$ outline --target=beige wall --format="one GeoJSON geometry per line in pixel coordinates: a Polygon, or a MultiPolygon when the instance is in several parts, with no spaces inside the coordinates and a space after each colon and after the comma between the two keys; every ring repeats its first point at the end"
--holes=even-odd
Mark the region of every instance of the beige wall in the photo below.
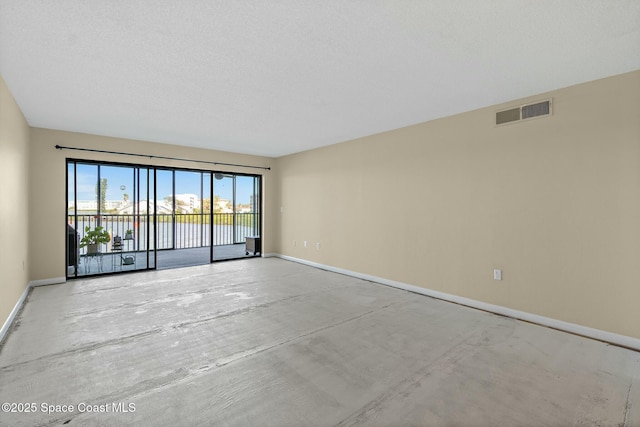
{"type": "Polygon", "coordinates": [[[264,252],[274,251],[273,230],[276,225],[273,216],[269,217],[269,196],[276,187],[270,171],[255,169],[211,165],[177,161],[153,159],[64,150],[56,150],[54,145],[144,154],[238,164],[271,167],[274,160],[269,158],[169,145],[42,129],[31,129],[30,179],[32,183],[30,194],[30,206],[34,207],[30,225],[31,229],[30,252],[32,260],[38,260],[31,265],[31,280],[45,280],[65,276],[65,225],[66,221],[65,182],[65,158],[74,158],[90,160],[101,160],[128,163],[149,164],[197,169],[258,174],[263,176],[263,198],[267,203],[263,227],[264,252]]]}
{"type": "MultiPolygon", "coordinates": [[[[41,129],[31,129],[0,78],[0,193],[4,208],[0,209],[0,322],[4,322],[29,281],[64,277],[65,161],[67,157],[207,169],[206,165],[80,152],[54,150],[55,144],[274,167],[264,173],[264,253],[275,252],[625,335],[640,338],[640,312],[636,307],[640,294],[640,71],[488,108],[277,159],[41,129]],[[493,126],[495,110],[553,96],[554,116],[501,127],[493,126]],[[503,268],[504,281],[492,281],[492,269],[503,268]]],[[[225,166],[224,171],[252,173],[257,171],[225,166]]]]}
{"type": "Polygon", "coordinates": [[[28,255],[29,227],[29,207],[28,203],[29,185],[27,164],[29,153],[29,128],[25,119],[1,76],[0,78],[0,225],[0,284],[0,328],[6,320],[28,284],[28,274],[30,263],[28,255]]]}
{"type": "Polygon", "coordinates": [[[640,99],[640,70],[521,100],[277,159],[280,187],[278,203],[285,210],[279,215],[279,251],[283,254],[603,330],[640,338],[640,99]],[[495,110],[553,97],[553,117],[495,127],[495,110]],[[493,281],[493,268],[503,269],[503,281],[493,281]]]}

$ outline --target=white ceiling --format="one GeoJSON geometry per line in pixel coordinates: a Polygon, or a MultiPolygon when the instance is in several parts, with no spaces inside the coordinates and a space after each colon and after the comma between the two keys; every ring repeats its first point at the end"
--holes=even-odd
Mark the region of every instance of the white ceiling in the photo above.
{"type": "Polygon", "coordinates": [[[0,72],[31,126],[89,133],[276,157],[466,111],[612,75],[640,69],[640,0],[249,0],[245,1],[165,0],[0,0],[0,72]]]}

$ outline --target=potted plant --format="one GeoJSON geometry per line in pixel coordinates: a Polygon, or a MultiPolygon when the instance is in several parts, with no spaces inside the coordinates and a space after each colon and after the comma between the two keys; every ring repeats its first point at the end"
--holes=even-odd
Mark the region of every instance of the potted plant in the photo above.
{"type": "Polygon", "coordinates": [[[98,253],[98,245],[104,243],[108,243],[110,240],[110,236],[108,232],[101,226],[97,226],[93,229],[90,228],[90,226],[86,226],[84,235],[80,241],[80,247],[87,247],[87,254],[93,254],[98,253]]]}
{"type": "Polygon", "coordinates": [[[133,238],[133,231],[131,229],[127,229],[129,230],[126,230],[124,239],[127,240],[132,240],[133,238]]]}

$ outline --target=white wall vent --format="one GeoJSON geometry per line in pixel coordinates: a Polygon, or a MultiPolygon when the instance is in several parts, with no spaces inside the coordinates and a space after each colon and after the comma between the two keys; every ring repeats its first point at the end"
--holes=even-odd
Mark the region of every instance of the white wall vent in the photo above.
{"type": "Polygon", "coordinates": [[[496,125],[500,125],[544,116],[550,116],[552,112],[552,99],[547,100],[531,104],[527,104],[522,106],[496,112],[496,125]]]}

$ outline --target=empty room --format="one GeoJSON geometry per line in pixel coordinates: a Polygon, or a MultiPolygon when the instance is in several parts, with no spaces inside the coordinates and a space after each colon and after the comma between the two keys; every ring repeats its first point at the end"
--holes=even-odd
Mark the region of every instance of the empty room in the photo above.
{"type": "Polygon", "coordinates": [[[220,426],[640,426],[640,4],[639,0],[281,1],[161,1],[0,0],[0,426],[220,426]]]}

